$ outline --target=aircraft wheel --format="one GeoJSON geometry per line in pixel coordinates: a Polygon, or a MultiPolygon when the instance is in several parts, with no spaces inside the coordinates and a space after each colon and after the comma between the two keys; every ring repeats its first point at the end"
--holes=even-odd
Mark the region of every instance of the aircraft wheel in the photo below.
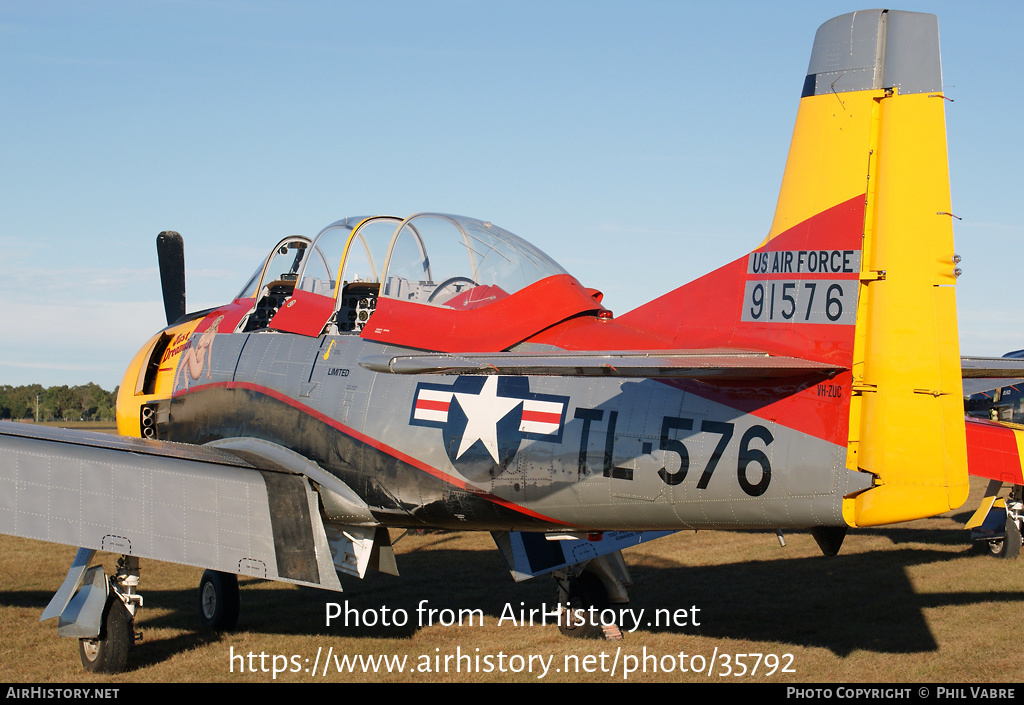
{"type": "Polygon", "coordinates": [[[126,670],[128,654],[134,644],[133,621],[122,601],[115,596],[111,595],[104,610],[100,636],[95,639],[80,639],[79,644],[80,658],[84,668],[92,672],[115,673],[126,670]]]}
{"type": "Polygon", "coordinates": [[[207,628],[216,631],[231,631],[236,627],[240,609],[240,599],[237,575],[210,570],[206,570],[200,582],[199,593],[200,618],[203,625],[207,628]]]}
{"type": "Polygon", "coordinates": [[[593,607],[598,611],[608,606],[608,596],[602,581],[594,574],[585,571],[569,582],[569,609],[562,612],[559,622],[559,630],[563,635],[574,638],[604,639],[605,635],[601,625],[591,623],[589,608],[593,607]]]}
{"type": "Polygon", "coordinates": [[[1010,559],[1018,558],[1022,545],[1022,537],[1020,531],[1012,517],[1007,516],[1005,528],[1005,538],[994,540],[988,542],[988,549],[991,554],[996,557],[1010,559]]]}

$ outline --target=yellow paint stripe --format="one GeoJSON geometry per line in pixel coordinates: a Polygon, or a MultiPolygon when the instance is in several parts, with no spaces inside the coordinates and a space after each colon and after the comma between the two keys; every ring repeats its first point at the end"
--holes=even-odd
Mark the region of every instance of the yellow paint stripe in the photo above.
{"type": "Polygon", "coordinates": [[[968,531],[982,525],[990,510],[998,497],[992,496],[986,497],[982,500],[981,504],[974,514],[965,526],[968,531]]]}
{"type": "Polygon", "coordinates": [[[1021,465],[1022,471],[1022,475],[1024,475],[1024,428],[1014,425],[1013,426],[1007,425],[1007,427],[1013,432],[1018,452],[1018,461],[1021,465]]]}
{"type": "Polygon", "coordinates": [[[867,189],[870,134],[873,114],[884,91],[879,90],[805,97],[801,99],[776,211],[769,234],[763,244],[777,235],[838,204],[864,193],[867,189]]]}

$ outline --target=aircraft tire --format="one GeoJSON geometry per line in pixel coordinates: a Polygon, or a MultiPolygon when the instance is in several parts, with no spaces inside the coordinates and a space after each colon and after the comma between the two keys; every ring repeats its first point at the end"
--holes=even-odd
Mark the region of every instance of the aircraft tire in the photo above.
{"type": "Polygon", "coordinates": [[[1022,537],[1020,531],[1012,517],[1007,516],[1005,528],[1005,538],[988,541],[987,545],[989,553],[994,557],[1008,559],[1014,559],[1018,557],[1020,553],[1022,545],[1022,537]]]}
{"type": "Polygon", "coordinates": [[[127,665],[128,654],[134,644],[133,621],[122,601],[114,595],[110,595],[103,614],[100,636],[96,639],[79,639],[80,656],[83,667],[89,672],[114,673],[124,671],[127,665]]]}
{"type": "Polygon", "coordinates": [[[199,585],[199,609],[200,619],[205,628],[215,631],[231,631],[236,627],[240,610],[240,598],[237,575],[210,570],[205,570],[199,585]]]}

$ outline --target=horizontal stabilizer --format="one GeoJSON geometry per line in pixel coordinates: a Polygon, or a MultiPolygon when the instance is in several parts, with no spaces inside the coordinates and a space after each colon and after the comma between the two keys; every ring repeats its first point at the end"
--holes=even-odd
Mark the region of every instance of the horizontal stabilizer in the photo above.
{"type": "Polygon", "coordinates": [[[771,355],[767,352],[720,349],[606,352],[524,353],[472,353],[459,355],[431,353],[403,355],[373,355],[360,358],[359,365],[372,371],[399,374],[571,376],[580,377],[729,379],[776,378],[817,375],[829,377],[845,369],[835,365],[792,357],[771,355]]]}
{"type": "Polygon", "coordinates": [[[1015,358],[961,357],[962,376],[964,379],[975,378],[1010,378],[1017,379],[1024,378],[1024,358],[1015,358]]]}
{"type": "Polygon", "coordinates": [[[981,393],[989,393],[993,391],[1004,387],[1017,386],[1024,384],[1024,378],[1016,377],[1012,378],[996,377],[970,378],[962,380],[963,390],[963,396],[968,397],[981,393]]]}

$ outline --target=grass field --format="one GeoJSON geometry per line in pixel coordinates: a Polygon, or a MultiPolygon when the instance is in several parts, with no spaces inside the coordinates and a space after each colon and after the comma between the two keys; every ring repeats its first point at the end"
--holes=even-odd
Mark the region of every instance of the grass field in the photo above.
{"type": "Polygon", "coordinates": [[[498,623],[504,611],[554,602],[553,582],[546,578],[514,584],[487,534],[443,533],[404,537],[396,546],[402,578],[384,576],[344,581],[345,592],[338,594],[254,580],[242,580],[242,614],[237,632],[227,635],[206,634],[198,628],[196,591],[201,570],[143,560],[141,589],[146,601],[135,626],[145,635],[133,651],[128,673],[100,677],[81,670],[76,640],[57,638],[55,622],[38,623],[39,615],[64,577],[75,549],[0,536],[0,682],[346,681],[533,681],[622,682],[624,665],[648,669],[630,674],[627,680],[651,682],[1016,682],[1024,650],[1018,633],[1024,600],[1024,561],[997,560],[969,546],[963,525],[978,502],[983,483],[978,482],[962,511],[886,529],[851,531],[839,556],[825,559],[808,533],[788,533],[785,549],[770,532],[683,532],[625,552],[634,580],[631,609],[644,609],[643,623],[658,609],[686,611],[686,626],[642,626],[619,642],[565,639],[555,626],[520,626],[498,623]],[[408,614],[407,626],[326,626],[326,602],[346,603],[366,618],[408,614]],[[417,607],[423,599],[431,609],[480,609],[484,625],[417,625],[417,607]],[[337,672],[336,656],[406,656],[404,672],[337,672]],[[680,672],[680,665],[692,669],[704,661],[704,673],[680,672]],[[773,654],[774,658],[749,656],[736,661],[735,654],[773,654]]]}

